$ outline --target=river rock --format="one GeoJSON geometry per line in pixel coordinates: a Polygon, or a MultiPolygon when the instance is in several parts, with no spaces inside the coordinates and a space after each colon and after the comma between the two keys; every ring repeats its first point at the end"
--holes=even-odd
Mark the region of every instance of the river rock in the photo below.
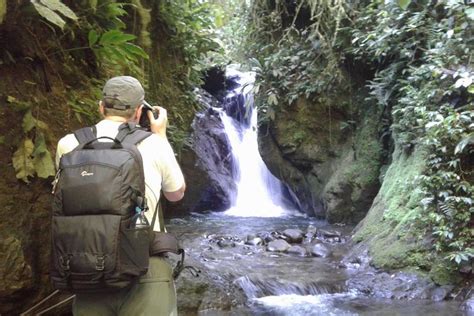
{"type": "Polygon", "coordinates": [[[291,246],[286,241],[281,239],[277,239],[277,240],[272,241],[268,244],[267,249],[268,251],[275,252],[284,252],[288,250],[291,246]]]}
{"type": "Polygon", "coordinates": [[[432,298],[432,293],[436,290],[436,286],[430,279],[419,276],[413,273],[409,273],[399,272],[391,274],[385,272],[379,273],[374,268],[370,268],[354,275],[347,283],[350,290],[353,289],[365,294],[381,298],[396,299],[428,299],[432,298]]]}
{"type": "Polygon", "coordinates": [[[13,237],[8,237],[4,239],[0,239],[0,297],[7,297],[19,291],[30,289],[33,285],[33,274],[30,266],[25,259],[21,241],[13,237]]]}
{"type": "Polygon", "coordinates": [[[325,246],[321,244],[316,244],[312,246],[311,250],[311,254],[316,257],[320,257],[325,258],[331,255],[331,251],[325,246]]]}
{"type": "Polygon", "coordinates": [[[287,229],[283,231],[283,236],[284,234],[287,238],[288,236],[288,241],[292,243],[301,243],[303,239],[303,231],[302,231],[299,229],[287,229]]]}
{"type": "Polygon", "coordinates": [[[264,242],[268,243],[275,240],[276,239],[271,233],[267,232],[261,232],[257,234],[257,238],[258,237],[265,241],[264,242]]]}
{"type": "Polygon", "coordinates": [[[263,239],[254,235],[248,235],[246,240],[245,244],[250,245],[256,246],[263,245],[264,243],[263,239]]]}
{"type": "Polygon", "coordinates": [[[341,233],[337,231],[332,230],[328,230],[320,229],[318,231],[318,236],[326,239],[328,238],[341,237],[341,233]]]}
{"type": "Polygon", "coordinates": [[[461,310],[465,311],[467,314],[467,315],[471,316],[474,315],[474,296],[471,296],[471,297],[464,301],[461,306],[460,305],[461,310]]]}
{"type": "Polygon", "coordinates": [[[217,245],[222,248],[228,248],[235,247],[235,242],[231,240],[227,239],[222,239],[217,242],[217,245]]]}
{"type": "Polygon", "coordinates": [[[444,300],[453,289],[455,287],[448,285],[443,286],[434,288],[431,292],[431,300],[436,301],[436,302],[444,300]]]}
{"type": "Polygon", "coordinates": [[[293,245],[286,251],[291,254],[295,254],[303,257],[307,255],[307,251],[304,247],[297,245],[293,245]]]}

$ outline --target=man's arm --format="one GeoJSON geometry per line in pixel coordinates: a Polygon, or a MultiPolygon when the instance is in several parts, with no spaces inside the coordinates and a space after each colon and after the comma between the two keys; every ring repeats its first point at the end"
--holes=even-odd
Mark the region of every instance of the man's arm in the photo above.
{"type": "MultiPolygon", "coordinates": [[[[183,178],[182,185],[178,190],[174,191],[168,191],[163,190],[163,193],[166,199],[172,202],[178,201],[183,198],[186,187],[182,173],[173,155],[171,166],[171,170],[175,170],[169,175],[164,175],[170,178],[178,179],[183,178]]],[[[150,121],[150,128],[153,133],[158,135],[167,141],[166,133],[167,121],[167,110],[162,107],[155,107],[159,111],[159,115],[157,119],[155,119],[152,112],[150,110],[147,114],[150,121]]],[[[171,155],[173,152],[170,145],[171,155]]]]}
{"type": "Polygon", "coordinates": [[[163,193],[165,197],[168,201],[175,202],[180,200],[184,197],[184,193],[186,188],[186,186],[184,182],[182,186],[179,190],[172,192],[167,192],[163,191],[163,193]]]}

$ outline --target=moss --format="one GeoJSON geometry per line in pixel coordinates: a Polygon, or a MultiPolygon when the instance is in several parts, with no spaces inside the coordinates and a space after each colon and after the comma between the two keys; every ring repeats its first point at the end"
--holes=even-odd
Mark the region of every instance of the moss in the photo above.
{"type": "Polygon", "coordinates": [[[434,282],[439,285],[455,284],[460,282],[462,278],[457,271],[451,268],[446,262],[441,259],[443,258],[438,258],[432,265],[429,275],[434,282]]]}
{"type": "Polygon", "coordinates": [[[416,150],[412,155],[406,156],[397,148],[393,155],[393,161],[386,173],[382,186],[368,214],[355,233],[354,240],[359,242],[363,241],[368,243],[370,253],[373,258],[373,264],[378,268],[392,269],[410,266],[418,266],[426,269],[431,264],[422,258],[427,250],[418,238],[419,234],[411,224],[421,211],[419,204],[419,192],[415,190],[414,180],[425,169],[425,152],[421,149],[416,150]]]}

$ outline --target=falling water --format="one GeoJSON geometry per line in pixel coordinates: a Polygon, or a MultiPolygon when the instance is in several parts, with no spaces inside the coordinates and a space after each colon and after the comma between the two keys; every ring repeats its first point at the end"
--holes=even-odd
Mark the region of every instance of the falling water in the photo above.
{"type": "Polygon", "coordinates": [[[234,197],[232,207],[224,214],[236,216],[273,217],[285,215],[289,212],[284,207],[282,201],[282,185],[278,179],[273,176],[267,168],[261,157],[258,149],[257,134],[257,111],[253,111],[253,97],[251,93],[251,88],[255,78],[255,73],[241,73],[228,68],[228,75],[237,76],[239,86],[228,94],[228,99],[241,93],[245,102],[245,114],[250,117],[249,124],[241,123],[229,116],[223,111],[220,115],[231,146],[234,160],[234,168],[233,172],[237,190],[236,196],[234,197]]]}

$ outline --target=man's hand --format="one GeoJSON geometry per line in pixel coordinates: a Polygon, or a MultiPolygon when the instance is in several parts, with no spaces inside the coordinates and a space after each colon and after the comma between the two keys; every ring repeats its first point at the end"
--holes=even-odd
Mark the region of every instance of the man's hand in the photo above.
{"type": "Polygon", "coordinates": [[[152,132],[166,138],[166,134],[167,120],[168,122],[167,115],[167,111],[165,108],[158,106],[154,106],[155,109],[159,114],[157,119],[155,119],[153,114],[152,111],[147,111],[148,118],[150,122],[150,128],[152,132]]]}

